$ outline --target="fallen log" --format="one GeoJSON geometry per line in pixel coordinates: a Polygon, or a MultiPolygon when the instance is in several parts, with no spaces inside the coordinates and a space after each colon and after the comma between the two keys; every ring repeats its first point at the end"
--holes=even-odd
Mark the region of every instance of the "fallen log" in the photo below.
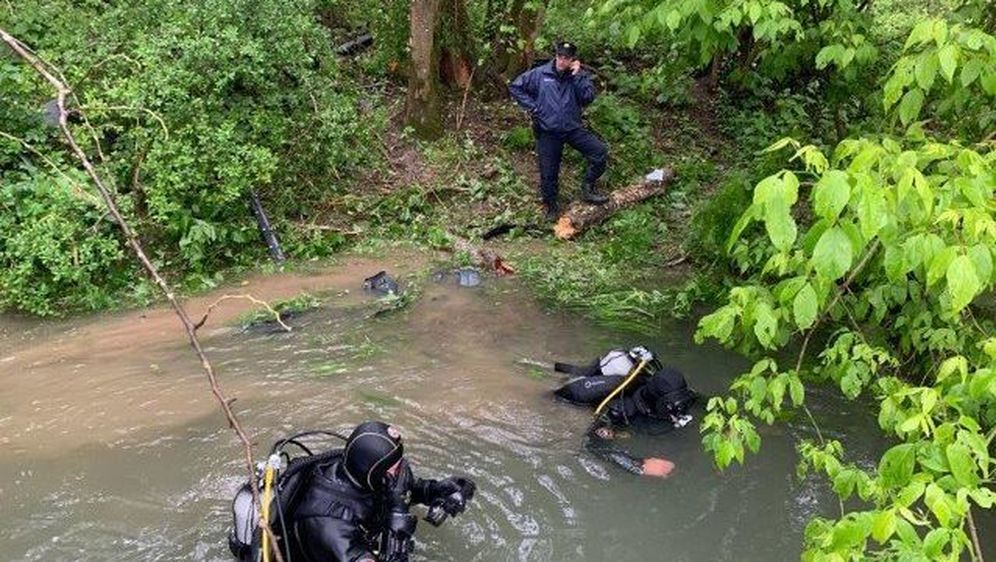
{"type": "Polygon", "coordinates": [[[502,276],[514,274],[515,270],[507,263],[503,259],[497,252],[485,247],[479,247],[462,238],[449,234],[450,239],[454,250],[460,252],[466,252],[477,266],[482,267],[494,272],[498,276],[502,276]]]}
{"type": "Polygon", "coordinates": [[[644,180],[640,183],[616,190],[608,194],[609,201],[602,205],[594,205],[578,201],[571,204],[554,225],[554,233],[557,238],[563,240],[569,240],[592,226],[600,223],[621,209],[629,207],[652,197],[664,194],[669,184],[673,181],[675,174],[671,167],[663,169],[663,174],[651,181],[644,180]]]}

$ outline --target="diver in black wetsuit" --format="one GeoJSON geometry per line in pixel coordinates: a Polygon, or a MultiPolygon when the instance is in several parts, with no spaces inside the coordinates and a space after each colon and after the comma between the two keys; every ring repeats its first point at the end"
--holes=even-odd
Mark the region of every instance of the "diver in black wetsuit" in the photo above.
{"type": "Polygon", "coordinates": [[[649,350],[643,347],[637,347],[630,350],[613,350],[586,366],[580,367],[562,363],[555,364],[555,370],[577,376],[554,392],[557,397],[575,404],[602,407],[586,434],[585,448],[597,456],[613,463],[634,474],[667,477],[675,466],[672,462],[661,458],[637,458],[611,443],[620,428],[627,427],[659,434],[687,425],[693,418],[687,412],[697,397],[688,387],[683,375],[676,369],[662,366],[649,350]],[[630,377],[641,366],[640,372],[630,377]]]}
{"type": "MultiPolygon", "coordinates": [[[[451,477],[440,481],[415,477],[403,453],[401,436],[397,429],[382,422],[373,421],[358,425],[346,441],[345,448],[302,459],[307,465],[298,472],[301,482],[293,485],[294,491],[282,490],[294,498],[279,497],[274,501],[284,512],[270,525],[278,535],[279,549],[296,562],[408,562],[412,546],[417,519],[408,510],[413,503],[431,506],[425,519],[437,527],[448,516],[454,516],[462,512],[477,487],[471,479],[451,477]]],[[[242,545],[231,539],[233,553],[243,561],[256,560],[258,541],[243,541],[242,545]]],[[[294,474],[294,459],[284,474],[294,474]]],[[[236,536],[241,522],[236,514],[236,536]]]]}

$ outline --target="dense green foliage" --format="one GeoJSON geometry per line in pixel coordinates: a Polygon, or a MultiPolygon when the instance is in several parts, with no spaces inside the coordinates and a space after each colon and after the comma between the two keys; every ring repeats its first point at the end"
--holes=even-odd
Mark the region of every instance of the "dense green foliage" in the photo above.
{"type": "Polygon", "coordinates": [[[907,129],[900,136],[878,135],[844,139],[830,153],[785,138],[769,150],[792,147],[800,168],[782,170],[758,182],[750,204],[729,235],[728,249],[744,280],[730,291],[727,303],[701,320],[697,337],[715,339],[758,359],[752,369],[733,381],[730,397],[712,399],[702,427],[705,445],[721,468],[761,447],[756,423],[773,423],[786,410],[805,407],[805,384],[832,383],[850,400],[867,393],[878,402],[880,429],[900,442],[884,453],[876,470],[847,463],[842,445],[834,439],[800,443],[800,471],[824,472],[841,499],[860,498],[835,521],[817,518],[806,528],[806,560],[848,560],[868,557],[918,560],[957,559],[972,551],[970,513],[972,506],[990,509],[996,499],[990,479],[994,464],[989,452],[996,425],[996,326],[984,303],[996,284],[996,151],[990,139],[974,144],[989,129],[996,97],[985,81],[996,78],[996,66],[992,65],[993,36],[981,30],[929,19],[915,26],[883,89],[884,104],[907,129]],[[961,134],[966,140],[940,140],[917,118],[945,118],[940,134],[961,134]],[[782,349],[797,349],[798,357],[787,364],[782,349]],[[803,338],[801,349],[791,346],[797,335],[803,338]],[[935,98],[929,112],[924,101],[935,98]]]}
{"type": "MultiPolygon", "coordinates": [[[[13,17],[5,16],[0,23],[63,71],[88,119],[74,125],[89,154],[115,186],[120,202],[151,248],[157,261],[169,271],[205,279],[220,267],[245,261],[261,254],[256,228],[246,202],[249,190],[256,189],[276,218],[296,218],[338,188],[336,179],[368,160],[369,153],[352,149],[367,139],[356,94],[340,79],[329,35],[318,23],[311,3],[200,1],[181,4],[154,0],[137,5],[127,3],[108,9],[96,3],[47,2],[20,6],[13,17]]],[[[12,103],[0,107],[5,133],[30,144],[31,150],[9,136],[0,139],[0,172],[4,186],[0,207],[14,211],[2,213],[3,230],[17,234],[0,242],[0,305],[46,314],[59,309],[53,303],[93,308],[106,303],[94,295],[131,283],[132,269],[122,261],[119,237],[106,224],[84,181],[68,182],[46,164],[47,159],[60,169],[74,168],[54,129],[43,122],[41,109],[53,93],[24,65],[5,54],[0,60],[0,90],[12,103]],[[34,224],[33,208],[44,208],[59,227],[34,224]],[[28,253],[18,240],[30,236],[32,248],[28,253]],[[85,265],[76,272],[66,271],[69,263],[85,265]],[[77,236],[91,230],[95,238],[77,236]]]]}

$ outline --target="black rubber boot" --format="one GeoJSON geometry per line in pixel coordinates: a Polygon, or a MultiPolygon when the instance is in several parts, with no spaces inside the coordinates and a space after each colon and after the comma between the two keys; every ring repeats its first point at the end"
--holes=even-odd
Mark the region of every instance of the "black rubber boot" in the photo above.
{"type": "Polygon", "coordinates": [[[546,202],[543,204],[544,218],[547,222],[556,222],[560,215],[560,210],[559,205],[555,202],[546,202]]]}
{"type": "Polygon", "coordinates": [[[597,192],[594,185],[586,183],[582,185],[581,192],[582,200],[585,202],[596,205],[601,205],[609,201],[608,197],[597,192]]]}

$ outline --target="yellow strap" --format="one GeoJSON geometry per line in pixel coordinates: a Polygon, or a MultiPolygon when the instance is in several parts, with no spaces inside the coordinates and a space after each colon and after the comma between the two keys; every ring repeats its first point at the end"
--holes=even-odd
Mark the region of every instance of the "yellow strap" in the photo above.
{"type": "MultiPolygon", "coordinates": [[[[264,491],[261,503],[261,516],[267,523],[270,521],[269,514],[269,510],[271,501],[272,489],[272,485],[274,478],[274,467],[268,462],[264,474],[264,491]]],[[[262,542],[262,558],[263,562],[269,562],[270,556],[269,534],[263,529],[262,542]]]]}
{"type": "Polygon", "coordinates": [[[624,390],[627,385],[640,373],[647,364],[647,360],[641,360],[641,361],[622,383],[613,390],[597,407],[594,414],[597,417],[608,403],[617,395],[624,390]]]}

